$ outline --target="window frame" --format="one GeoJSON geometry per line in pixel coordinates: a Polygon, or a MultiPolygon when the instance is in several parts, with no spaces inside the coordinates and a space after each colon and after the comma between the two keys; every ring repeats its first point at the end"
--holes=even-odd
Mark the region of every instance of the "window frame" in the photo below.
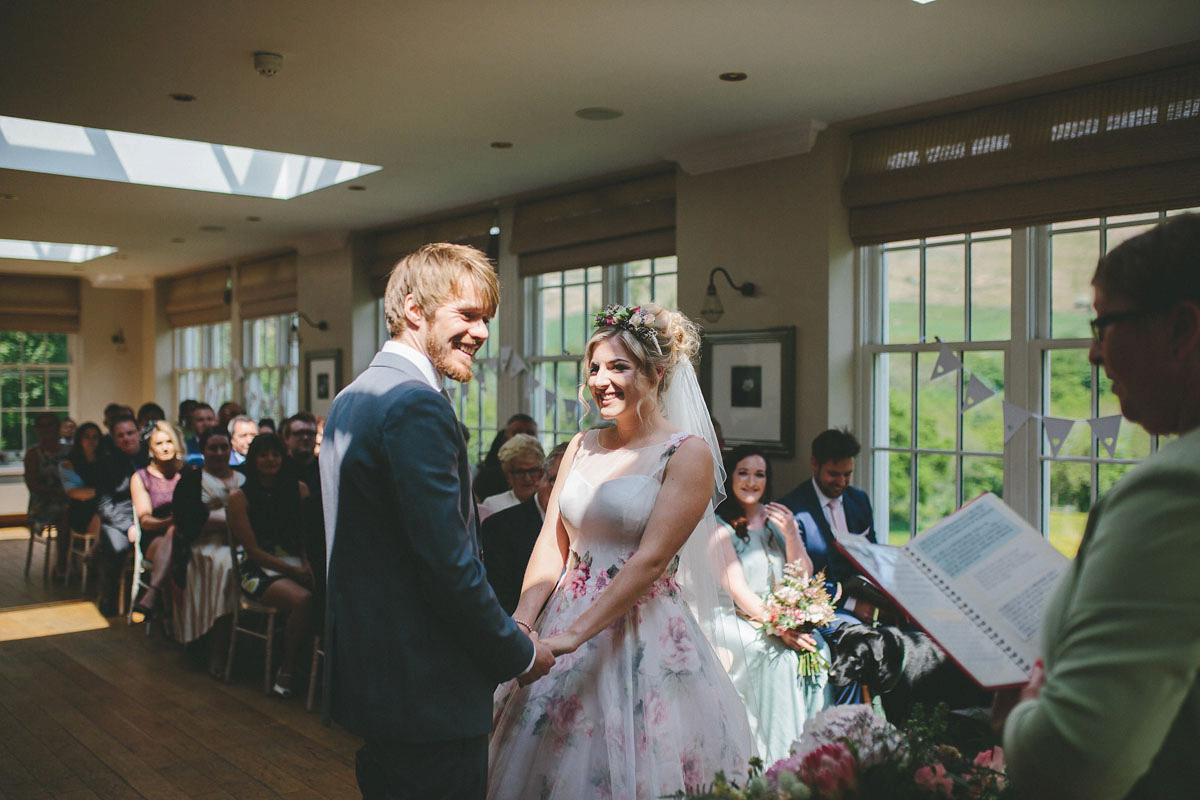
{"type": "Polygon", "coordinates": [[[16,373],[20,375],[19,390],[20,406],[5,406],[0,400],[0,414],[20,413],[24,420],[21,430],[22,447],[18,450],[0,449],[0,462],[21,463],[28,448],[36,443],[32,428],[32,417],[46,410],[59,414],[63,419],[73,416],[72,411],[76,403],[77,391],[78,335],[68,332],[44,331],[10,331],[5,332],[40,336],[61,335],[66,337],[65,346],[66,361],[62,363],[39,363],[22,360],[17,362],[0,364],[0,373],[16,373]],[[49,389],[44,392],[45,405],[36,407],[27,405],[24,396],[25,374],[42,372],[45,387],[49,385],[50,373],[66,372],[67,382],[67,405],[49,405],[49,389]]]}

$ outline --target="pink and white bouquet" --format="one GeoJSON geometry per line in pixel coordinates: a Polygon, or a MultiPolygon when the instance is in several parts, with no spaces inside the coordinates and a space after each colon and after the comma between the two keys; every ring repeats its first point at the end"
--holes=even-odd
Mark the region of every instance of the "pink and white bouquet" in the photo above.
{"type": "MultiPolygon", "coordinates": [[[[834,621],[835,605],[841,588],[832,599],[826,590],[824,571],[810,577],[799,563],[793,562],[785,565],[783,579],[774,586],[764,599],[766,606],[766,618],[761,629],[770,635],[779,635],[788,631],[809,633],[834,621]]],[[[799,651],[798,674],[804,676],[818,675],[829,667],[829,663],[818,650],[810,651],[799,651]]]]}

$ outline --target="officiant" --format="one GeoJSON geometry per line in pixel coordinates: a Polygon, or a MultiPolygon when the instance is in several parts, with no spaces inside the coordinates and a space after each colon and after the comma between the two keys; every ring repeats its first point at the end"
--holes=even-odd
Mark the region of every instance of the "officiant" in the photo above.
{"type": "Polygon", "coordinates": [[[1112,799],[1195,797],[1200,781],[1200,586],[1200,568],[1200,216],[1185,213],[1125,242],[1100,259],[1093,280],[1096,316],[1092,321],[1091,362],[1105,370],[1124,417],[1158,436],[1177,436],[1118,481],[1092,508],[1078,554],[1047,608],[1043,631],[1045,656],[1007,718],[1004,739],[1009,778],[1021,797],[1112,799]]]}

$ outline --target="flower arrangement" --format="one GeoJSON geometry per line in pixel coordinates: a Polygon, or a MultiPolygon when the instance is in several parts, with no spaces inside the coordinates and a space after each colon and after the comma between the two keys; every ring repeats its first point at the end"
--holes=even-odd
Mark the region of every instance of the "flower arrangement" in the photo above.
{"type": "MultiPolygon", "coordinates": [[[[769,634],[778,635],[786,631],[809,633],[834,621],[835,604],[841,588],[832,599],[825,588],[825,578],[823,570],[810,578],[800,564],[793,562],[785,565],[783,577],[764,598],[766,617],[761,629],[769,634]]],[[[819,674],[830,666],[818,650],[810,651],[799,651],[798,674],[802,676],[811,676],[819,674]]]]}
{"type": "Polygon", "coordinates": [[[627,329],[640,339],[647,342],[656,342],[656,334],[654,326],[655,315],[639,306],[633,307],[616,304],[610,304],[602,311],[596,314],[594,318],[594,327],[614,327],[627,329]]]}
{"type": "Polygon", "coordinates": [[[946,707],[940,706],[928,715],[918,708],[903,732],[875,714],[868,705],[832,707],[807,722],[802,738],[792,745],[791,754],[762,771],[762,762],[754,758],[750,763],[750,776],[744,787],[728,781],[719,772],[711,786],[700,793],[676,795],[687,800],[916,800],[944,797],[965,800],[1000,800],[1011,795],[1006,790],[1003,750],[999,747],[988,748],[969,760],[955,748],[938,742],[945,732],[946,707]]]}

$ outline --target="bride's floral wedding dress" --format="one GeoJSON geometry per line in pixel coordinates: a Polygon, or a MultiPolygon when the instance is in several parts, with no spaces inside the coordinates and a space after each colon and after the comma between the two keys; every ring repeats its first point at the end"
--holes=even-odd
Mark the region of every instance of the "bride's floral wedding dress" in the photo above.
{"type": "MultiPolygon", "coordinates": [[[[753,752],[744,706],[691,612],[682,600],[675,574],[678,559],[625,615],[558,662],[547,676],[523,689],[514,680],[497,690],[496,723],[490,746],[488,800],[523,800],[603,798],[653,799],[711,782],[717,770],[740,779],[753,752]]],[[[638,449],[607,450],[599,445],[596,430],[585,433],[559,497],[560,512],[571,543],[565,572],[535,627],[542,638],[561,632],[595,601],[637,547],[655,504],[667,462],[687,434],[676,434],[665,442],[638,449]]]]}

